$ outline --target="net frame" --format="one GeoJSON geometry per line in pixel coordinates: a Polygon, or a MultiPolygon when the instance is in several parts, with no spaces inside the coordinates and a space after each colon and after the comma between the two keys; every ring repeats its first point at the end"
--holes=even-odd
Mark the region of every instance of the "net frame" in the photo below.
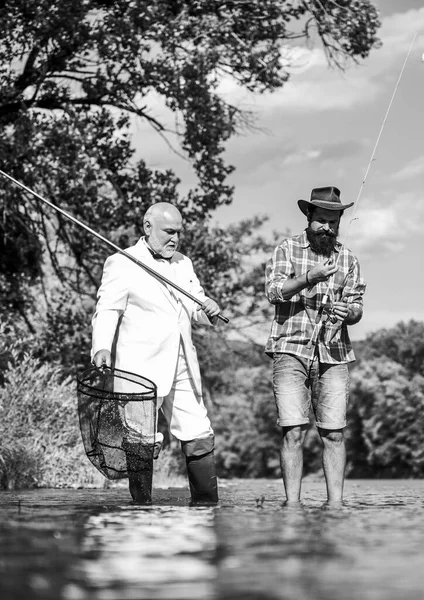
{"type": "Polygon", "coordinates": [[[153,457],[156,438],[157,410],[157,387],[154,382],[140,375],[119,369],[93,367],[84,371],[77,376],[77,395],[79,424],[85,452],[90,461],[105,477],[111,480],[126,478],[134,469],[134,457],[141,454],[148,463],[153,462],[153,457]],[[139,423],[140,429],[137,433],[137,439],[134,438],[134,432],[130,430],[126,416],[129,405],[140,418],[139,423]],[[129,446],[131,453],[132,460],[127,459],[129,446]]]}

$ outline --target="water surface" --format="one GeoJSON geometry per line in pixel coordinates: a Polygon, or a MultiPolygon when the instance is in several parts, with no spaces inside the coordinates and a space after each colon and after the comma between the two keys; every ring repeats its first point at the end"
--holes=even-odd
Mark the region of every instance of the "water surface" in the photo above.
{"type": "Polygon", "coordinates": [[[221,481],[221,501],[218,507],[192,508],[188,506],[188,489],[154,490],[154,507],[138,507],[130,504],[127,490],[39,490],[20,492],[0,492],[0,597],[4,600],[36,599],[55,600],[175,599],[230,600],[246,599],[283,600],[424,600],[424,480],[346,481],[346,505],[338,509],[326,507],[323,481],[305,481],[303,489],[303,506],[296,508],[283,507],[282,482],[271,480],[221,481]]]}

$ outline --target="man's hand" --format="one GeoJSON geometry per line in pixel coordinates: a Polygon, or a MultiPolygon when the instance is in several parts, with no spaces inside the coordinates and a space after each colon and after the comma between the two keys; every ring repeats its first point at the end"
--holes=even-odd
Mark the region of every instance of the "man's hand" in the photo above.
{"type": "Polygon", "coordinates": [[[208,317],[208,318],[212,320],[215,316],[216,318],[220,312],[220,308],[218,304],[213,300],[210,298],[206,298],[204,302],[201,306],[199,306],[197,310],[203,310],[208,317]]]}
{"type": "Polygon", "coordinates": [[[308,280],[311,284],[315,284],[319,282],[326,281],[335,273],[338,271],[338,267],[335,263],[334,258],[330,258],[325,261],[318,264],[309,271],[308,276],[308,280]]]}
{"type": "Polygon", "coordinates": [[[337,318],[339,320],[346,323],[347,325],[351,325],[355,324],[361,320],[362,316],[362,308],[361,306],[349,304],[345,302],[339,301],[333,303],[332,310],[333,313],[337,318]]]}
{"type": "Polygon", "coordinates": [[[349,307],[347,303],[345,302],[337,301],[339,302],[334,302],[332,306],[332,313],[336,316],[338,320],[343,322],[347,320],[349,316],[349,307]]]}
{"type": "Polygon", "coordinates": [[[97,368],[107,367],[111,368],[111,355],[110,351],[105,349],[100,349],[94,356],[92,362],[97,368]]]}

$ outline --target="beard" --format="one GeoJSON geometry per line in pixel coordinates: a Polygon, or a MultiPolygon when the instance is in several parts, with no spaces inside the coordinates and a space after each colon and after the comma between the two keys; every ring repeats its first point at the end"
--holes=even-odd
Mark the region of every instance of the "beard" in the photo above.
{"type": "Polygon", "coordinates": [[[337,242],[337,232],[329,231],[324,232],[318,231],[313,231],[309,225],[306,229],[307,238],[310,244],[311,249],[314,253],[328,257],[330,257],[336,246],[337,242]]]}

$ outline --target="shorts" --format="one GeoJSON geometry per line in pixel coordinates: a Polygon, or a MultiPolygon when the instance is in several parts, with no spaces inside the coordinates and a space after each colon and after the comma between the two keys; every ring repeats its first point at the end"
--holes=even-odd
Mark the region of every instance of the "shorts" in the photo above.
{"type": "Polygon", "coordinates": [[[309,423],[309,415],[311,406],[314,412],[317,427],[330,430],[341,429],[346,426],[346,413],[349,396],[349,372],[347,364],[332,364],[320,363],[318,357],[311,360],[285,353],[274,353],[273,364],[273,388],[278,414],[277,424],[283,427],[296,426],[309,423]]]}

